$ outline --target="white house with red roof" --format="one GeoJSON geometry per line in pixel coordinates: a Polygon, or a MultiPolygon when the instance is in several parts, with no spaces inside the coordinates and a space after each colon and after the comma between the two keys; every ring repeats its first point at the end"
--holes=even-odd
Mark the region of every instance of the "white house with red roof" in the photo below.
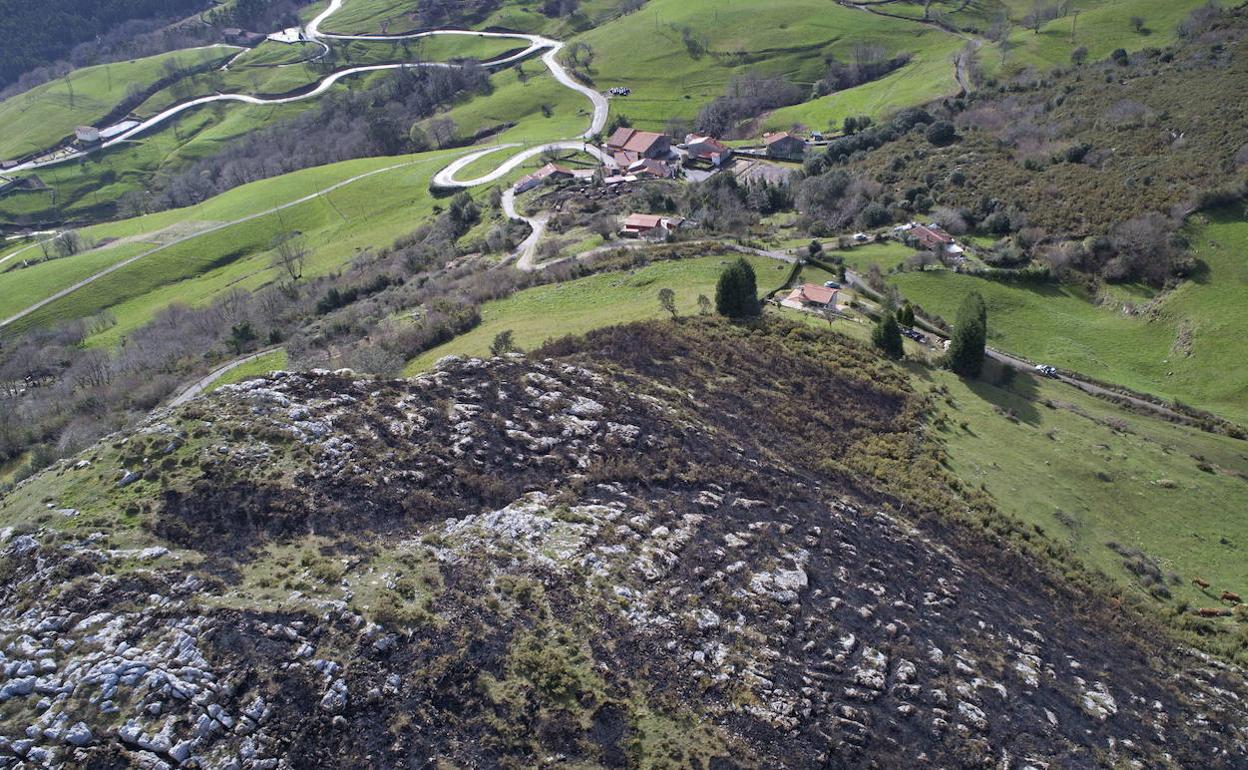
{"type": "Polygon", "coordinates": [[[786,307],[802,310],[812,309],[821,310],[830,306],[835,309],[839,292],[835,289],[810,283],[806,283],[791,292],[780,304],[786,307]]]}
{"type": "Polygon", "coordinates": [[[721,166],[732,158],[733,150],[712,136],[690,134],[685,137],[685,149],[689,160],[695,162],[705,162],[716,168],[721,166]]]}

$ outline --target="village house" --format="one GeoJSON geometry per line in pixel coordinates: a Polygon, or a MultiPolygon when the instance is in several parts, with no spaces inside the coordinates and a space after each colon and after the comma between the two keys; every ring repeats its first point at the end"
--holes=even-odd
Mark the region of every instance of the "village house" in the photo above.
{"type": "Polygon", "coordinates": [[[661,179],[672,179],[675,175],[675,167],[670,163],[646,158],[636,161],[627,167],[627,173],[640,178],[647,177],[661,179]]]}
{"type": "Polygon", "coordinates": [[[946,252],[951,252],[951,247],[956,245],[952,236],[937,225],[929,225],[915,224],[908,232],[908,237],[920,248],[932,251],[942,257],[946,252]]]}
{"type": "Polygon", "coordinates": [[[830,307],[835,310],[839,290],[810,283],[806,283],[791,292],[780,304],[783,306],[801,310],[822,310],[830,307]]]}
{"type": "Polygon", "coordinates": [[[607,141],[607,149],[614,157],[616,162],[622,169],[641,159],[665,159],[671,154],[670,138],[660,133],[640,131],[631,128],[621,127],[616,130],[607,141]]]}
{"type": "Polygon", "coordinates": [[[575,174],[572,170],[553,163],[548,163],[543,167],[519,180],[514,187],[515,193],[520,194],[543,184],[548,180],[560,180],[572,178],[575,174]]]}
{"type": "Polygon", "coordinates": [[[631,214],[625,221],[620,232],[621,236],[631,238],[666,239],[675,230],[682,226],[684,222],[682,217],[642,214],[631,214]]]}
{"type": "Polygon", "coordinates": [[[733,150],[712,137],[693,134],[688,134],[685,139],[685,146],[688,162],[699,164],[708,164],[714,168],[719,168],[732,158],[733,150]]]}
{"type": "Polygon", "coordinates": [[[77,141],[86,144],[96,144],[100,142],[101,138],[100,132],[98,128],[91,126],[79,126],[75,131],[75,137],[77,141]]]}
{"type": "Polygon", "coordinates": [[[787,160],[800,161],[804,156],[806,148],[806,141],[787,132],[765,133],[763,140],[767,156],[771,158],[787,160]]]}

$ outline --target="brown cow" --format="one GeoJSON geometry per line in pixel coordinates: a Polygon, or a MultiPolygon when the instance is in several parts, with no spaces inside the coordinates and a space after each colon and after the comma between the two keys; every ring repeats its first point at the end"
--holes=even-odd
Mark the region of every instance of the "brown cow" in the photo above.
{"type": "Polygon", "coordinates": [[[1199,577],[1197,577],[1192,580],[1193,584],[1201,589],[1208,589],[1211,584],[1207,581],[1199,577]]]}
{"type": "Polygon", "coordinates": [[[1221,600],[1228,601],[1238,604],[1242,603],[1241,597],[1237,594],[1229,591],[1224,590],[1221,595],[1221,600]]]}
{"type": "Polygon", "coordinates": [[[1223,608],[1211,608],[1207,607],[1196,610],[1196,612],[1199,616],[1208,618],[1215,617],[1224,617],[1232,615],[1231,611],[1223,608]]]}

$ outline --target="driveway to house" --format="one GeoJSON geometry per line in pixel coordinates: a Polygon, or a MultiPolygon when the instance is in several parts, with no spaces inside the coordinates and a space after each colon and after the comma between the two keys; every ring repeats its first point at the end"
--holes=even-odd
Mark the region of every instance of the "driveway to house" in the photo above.
{"type": "Polygon", "coordinates": [[[516,194],[514,188],[509,188],[502,196],[502,207],[505,214],[510,219],[527,223],[531,229],[531,233],[518,247],[515,253],[517,269],[528,272],[535,269],[534,263],[536,255],[537,246],[545,232],[550,216],[549,212],[544,212],[535,217],[525,217],[518,212],[515,205],[515,198],[516,194]]]}

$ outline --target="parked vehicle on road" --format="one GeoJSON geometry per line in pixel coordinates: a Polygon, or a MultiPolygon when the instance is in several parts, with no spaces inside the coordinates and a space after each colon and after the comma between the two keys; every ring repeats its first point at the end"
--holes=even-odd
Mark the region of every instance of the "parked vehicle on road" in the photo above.
{"type": "Polygon", "coordinates": [[[1056,378],[1059,376],[1056,368],[1050,365],[1039,364],[1034,367],[1034,371],[1039,374],[1051,378],[1056,378]]]}

